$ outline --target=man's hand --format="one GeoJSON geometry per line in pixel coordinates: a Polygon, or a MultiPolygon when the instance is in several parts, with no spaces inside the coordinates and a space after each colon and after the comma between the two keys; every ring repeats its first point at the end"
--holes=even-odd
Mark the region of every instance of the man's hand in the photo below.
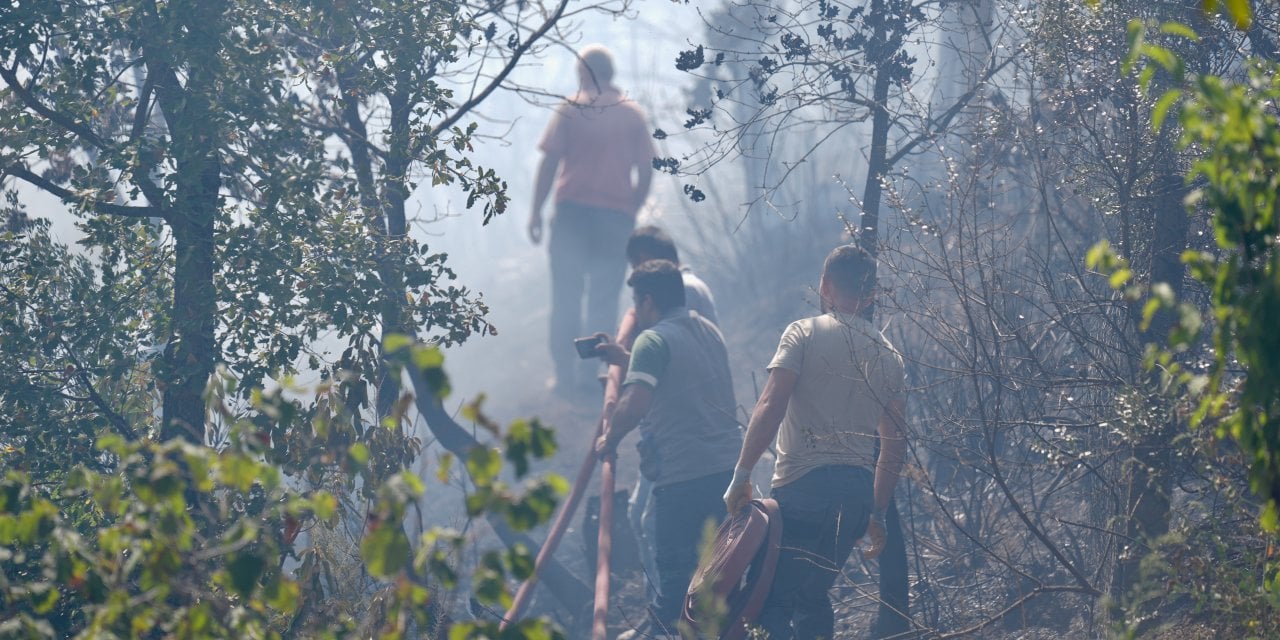
{"type": "Polygon", "coordinates": [[[610,439],[610,432],[607,431],[598,437],[595,443],[595,452],[600,459],[605,459],[616,454],[616,443],[610,439]]]}
{"type": "Polygon", "coordinates": [[[731,483],[724,494],[723,498],[729,514],[736,516],[751,500],[753,496],[753,491],[749,481],[743,482],[731,483]]]}
{"type": "Polygon", "coordinates": [[[864,539],[869,540],[869,545],[863,552],[863,557],[868,560],[872,560],[878,557],[885,548],[887,535],[882,515],[878,517],[873,515],[869,523],[864,539]]]}
{"type": "Polygon", "coordinates": [[[729,514],[735,516],[750,502],[753,496],[753,490],[750,480],[751,470],[736,467],[731,481],[724,494],[723,499],[729,514]]]}
{"type": "Polygon", "coordinates": [[[595,337],[600,337],[603,341],[595,347],[595,351],[606,364],[625,367],[629,364],[630,354],[626,349],[619,344],[611,340],[610,336],[604,333],[596,333],[595,337]]]}
{"type": "Polygon", "coordinates": [[[534,245],[539,245],[543,235],[543,220],[540,212],[533,212],[530,216],[527,228],[529,238],[534,245]]]}

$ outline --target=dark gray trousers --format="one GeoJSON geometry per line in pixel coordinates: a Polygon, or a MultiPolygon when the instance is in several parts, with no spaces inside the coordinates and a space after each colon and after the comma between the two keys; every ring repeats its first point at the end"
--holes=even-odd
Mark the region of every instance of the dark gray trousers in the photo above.
{"type": "Polygon", "coordinates": [[[772,496],[779,504],[783,522],[782,547],[772,588],[757,622],[772,640],[832,640],[834,632],[834,618],[829,591],[857,541],[865,534],[873,506],[873,474],[865,468],[848,466],[824,466],[809,472],[792,482],[773,489],[772,496]]]}
{"type": "Polygon", "coordinates": [[[573,347],[571,340],[598,332],[612,333],[615,329],[626,268],[625,246],[634,224],[634,218],[622,212],[565,202],[557,205],[555,216],[550,223],[549,238],[552,302],[550,317],[550,349],[559,383],[571,387],[584,381],[599,364],[598,360],[581,361],[573,347]]]}

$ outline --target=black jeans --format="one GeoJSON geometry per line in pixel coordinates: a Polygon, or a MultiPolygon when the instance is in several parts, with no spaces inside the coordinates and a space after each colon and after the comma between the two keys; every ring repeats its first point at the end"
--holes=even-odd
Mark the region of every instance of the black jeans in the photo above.
{"type": "Polygon", "coordinates": [[[600,332],[611,333],[615,330],[626,266],[625,246],[635,220],[626,213],[565,202],[558,204],[550,226],[549,245],[552,299],[550,318],[550,348],[559,384],[571,387],[589,377],[600,363],[597,359],[581,361],[572,344],[572,339],[600,332]],[[584,291],[586,295],[585,323],[583,313],[584,291]]]}
{"type": "Polygon", "coordinates": [[[680,616],[688,586],[697,566],[699,547],[708,521],[713,531],[727,514],[722,495],[732,478],[732,471],[725,471],[687,481],[654,488],[652,497],[655,523],[655,562],[658,574],[658,592],[651,605],[651,616],[658,629],[665,629],[672,635],[676,635],[676,624],[680,616]]]}
{"type": "Polygon", "coordinates": [[[829,591],[857,541],[865,534],[873,506],[873,474],[865,468],[848,466],[824,466],[809,472],[792,482],[772,490],[772,496],[778,503],[782,513],[783,525],[782,547],[773,584],[758,621],[772,640],[799,640],[832,639],[834,631],[834,620],[829,591]]]}

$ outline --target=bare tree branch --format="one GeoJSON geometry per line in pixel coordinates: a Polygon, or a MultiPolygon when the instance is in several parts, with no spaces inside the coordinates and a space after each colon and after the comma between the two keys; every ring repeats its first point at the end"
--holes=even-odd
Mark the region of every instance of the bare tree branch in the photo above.
{"type": "Polygon", "coordinates": [[[435,138],[454,125],[501,86],[504,81],[514,70],[525,53],[556,26],[568,6],[569,0],[560,0],[555,10],[544,22],[539,29],[535,31],[516,48],[512,56],[489,84],[477,94],[457,107],[455,111],[431,129],[431,138],[435,138]]]}
{"type": "Polygon", "coordinates": [[[38,175],[21,165],[12,165],[0,172],[0,176],[12,176],[23,180],[69,203],[76,203],[94,212],[129,218],[139,218],[166,217],[164,210],[155,206],[129,206],[95,200],[82,197],[72,191],[38,175]]]}

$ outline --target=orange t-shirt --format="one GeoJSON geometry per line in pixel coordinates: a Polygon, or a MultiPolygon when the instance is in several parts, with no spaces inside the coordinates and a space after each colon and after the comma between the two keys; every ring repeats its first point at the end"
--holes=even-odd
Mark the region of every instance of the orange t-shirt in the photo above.
{"type": "Polygon", "coordinates": [[[559,155],[562,161],[555,185],[555,200],[621,211],[634,216],[636,206],[632,174],[633,166],[648,172],[655,154],[643,111],[636,103],[614,89],[598,95],[580,93],[557,107],[539,146],[542,151],[559,155]]]}

